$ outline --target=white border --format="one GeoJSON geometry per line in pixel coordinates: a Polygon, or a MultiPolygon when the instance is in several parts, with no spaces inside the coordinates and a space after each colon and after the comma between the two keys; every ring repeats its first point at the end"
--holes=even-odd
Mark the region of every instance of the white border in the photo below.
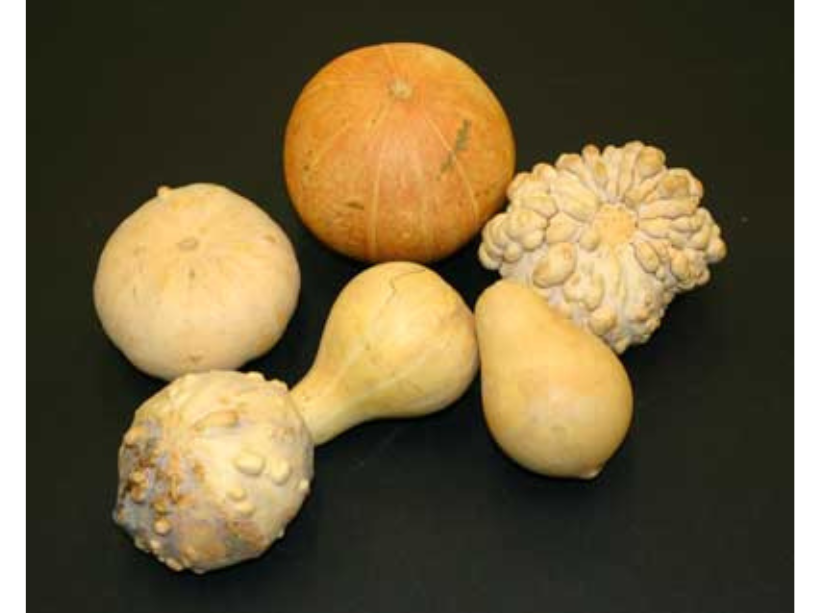
{"type": "Polygon", "coordinates": [[[4,292],[1,300],[4,348],[0,370],[4,376],[5,403],[2,407],[5,433],[0,450],[0,481],[4,498],[0,507],[4,529],[4,555],[0,557],[2,568],[4,611],[24,611],[26,606],[26,509],[24,460],[26,456],[25,416],[26,396],[26,324],[25,208],[26,195],[26,8],[23,0],[3,2],[0,9],[0,72],[3,76],[3,94],[0,98],[0,115],[2,122],[0,161],[3,177],[3,239],[0,243],[0,261],[4,292]]]}
{"type": "MultiPolygon", "coordinates": [[[[0,98],[3,137],[0,141],[0,151],[4,180],[4,240],[0,242],[4,295],[0,302],[5,329],[5,351],[1,352],[5,386],[3,414],[5,433],[0,450],[0,478],[3,484],[2,524],[5,528],[2,566],[4,611],[24,611],[26,594],[26,536],[25,473],[20,463],[26,456],[25,416],[26,306],[25,213],[22,203],[26,202],[26,17],[24,0],[2,2],[0,10],[0,72],[3,76],[3,94],[0,98]]],[[[818,312],[816,294],[818,259],[813,248],[818,220],[818,198],[811,186],[818,173],[818,128],[818,81],[815,77],[818,55],[815,46],[818,8],[808,0],[796,0],[795,173],[796,215],[794,252],[796,267],[795,316],[796,345],[795,358],[795,483],[795,594],[797,611],[817,611],[818,597],[814,588],[812,555],[818,542],[818,506],[815,499],[815,437],[818,433],[818,403],[813,382],[816,365],[809,360],[809,349],[816,346],[816,328],[813,322],[818,312]]]]}

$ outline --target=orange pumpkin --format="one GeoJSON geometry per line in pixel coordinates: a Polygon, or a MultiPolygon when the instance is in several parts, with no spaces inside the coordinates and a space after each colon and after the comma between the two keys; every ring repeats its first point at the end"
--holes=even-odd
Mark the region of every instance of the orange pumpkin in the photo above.
{"type": "Polygon", "coordinates": [[[506,188],[514,173],[515,151],[511,127],[502,106],[482,79],[465,63],[443,50],[417,43],[393,43],[361,48],[342,55],[323,67],[307,84],[296,103],[286,129],[284,155],[285,177],[289,194],[302,221],[323,243],[344,254],[364,261],[407,260],[427,262],[446,257],[469,241],[504,202],[506,188]]]}

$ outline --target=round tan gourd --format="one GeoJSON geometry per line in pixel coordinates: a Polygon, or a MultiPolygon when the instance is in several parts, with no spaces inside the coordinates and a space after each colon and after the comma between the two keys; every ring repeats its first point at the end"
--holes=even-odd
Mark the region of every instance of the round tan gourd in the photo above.
{"type": "Polygon", "coordinates": [[[94,299],[98,315],[108,336],[135,366],[146,373],[168,380],[185,373],[221,369],[233,369],[267,352],[281,337],[295,308],[300,286],[300,273],[293,248],[284,232],[267,214],[250,201],[223,187],[211,184],[194,184],[174,189],[162,187],[155,196],[122,222],[107,242],[100,259],[94,285],[94,299]]]}
{"type": "Polygon", "coordinates": [[[461,396],[475,376],[479,364],[473,315],[458,293],[434,272],[418,264],[395,262],[374,266],[355,277],[341,292],[333,306],[324,329],[317,356],[309,372],[292,390],[292,395],[317,444],[324,442],[358,423],[374,419],[420,416],[440,410],[461,396]]]}
{"type": "Polygon", "coordinates": [[[511,281],[501,280],[483,292],[477,303],[475,312],[480,351],[483,410],[490,433],[504,452],[517,463],[535,472],[550,476],[589,479],[595,477],[621,444],[628,430],[632,415],[632,391],[626,371],[612,350],[594,335],[572,324],[531,289],[511,281]]]}
{"type": "Polygon", "coordinates": [[[371,262],[390,260],[433,261],[449,255],[470,240],[503,202],[505,189],[514,172],[515,152],[511,127],[501,105],[483,80],[465,63],[441,49],[417,43],[391,43],[355,49],[328,63],[309,81],[297,101],[287,125],[284,150],[285,179],[292,200],[303,222],[322,242],[345,255],[371,262]]]}

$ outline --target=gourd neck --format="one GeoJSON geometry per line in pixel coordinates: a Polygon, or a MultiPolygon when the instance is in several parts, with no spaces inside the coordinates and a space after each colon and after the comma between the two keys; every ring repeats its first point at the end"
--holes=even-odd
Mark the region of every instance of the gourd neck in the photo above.
{"type": "Polygon", "coordinates": [[[340,394],[337,385],[328,385],[325,379],[319,377],[315,377],[311,371],[291,390],[290,395],[307,427],[310,432],[315,445],[320,445],[334,438],[338,435],[357,424],[360,420],[353,418],[348,406],[349,395],[340,394]]]}

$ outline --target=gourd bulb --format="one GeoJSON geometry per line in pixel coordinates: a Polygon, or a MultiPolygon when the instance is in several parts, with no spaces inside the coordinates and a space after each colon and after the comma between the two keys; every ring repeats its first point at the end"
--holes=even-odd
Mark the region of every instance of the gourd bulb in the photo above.
{"type": "Polygon", "coordinates": [[[282,534],[286,525],[298,512],[308,492],[313,473],[313,442],[283,383],[265,380],[259,373],[213,372],[185,375],[165,387],[137,409],[132,425],[125,435],[119,452],[119,486],[114,518],[134,539],[136,546],[151,553],[173,570],[189,569],[199,573],[227,566],[262,554],[282,534]]]}

